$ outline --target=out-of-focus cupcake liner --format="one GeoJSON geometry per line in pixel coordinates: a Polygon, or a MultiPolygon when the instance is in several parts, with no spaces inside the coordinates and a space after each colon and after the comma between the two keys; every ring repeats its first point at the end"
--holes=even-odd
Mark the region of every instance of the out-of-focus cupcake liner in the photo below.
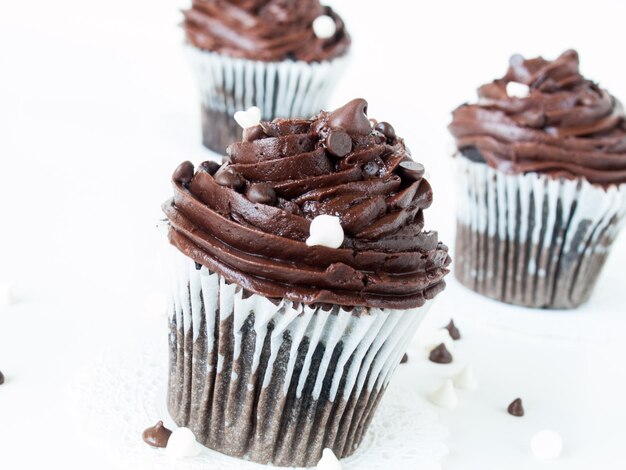
{"type": "Polygon", "coordinates": [[[588,300],[612,245],[624,222],[626,213],[626,184],[606,188],[591,184],[583,178],[576,179],[556,178],[536,173],[521,175],[509,175],[494,169],[483,163],[473,162],[460,155],[457,159],[457,232],[455,256],[455,275],[464,285],[486,296],[505,302],[529,307],[550,308],[574,308],[588,300]]]}
{"type": "Polygon", "coordinates": [[[348,456],[358,449],[386,387],[408,344],[433,301],[420,308],[403,310],[307,306],[284,300],[274,302],[264,297],[247,292],[204,267],[198,268],[192,260],[177,252],[173,254],[175,265],[169,316],[170,337],[169,411],[177,425],[189,427],[203,445],[225,454],[261,463],[282,466],[316,466],[324,448],[331,448],[339,458],[348,456]]]}
{"type": "Polygon", "coordinates": [[[267,62],[236,58],[213,52],[205,51],[190,45],[186,45],[187,54],[199,85],[202,104],[203,134],[203,143],[213,150],[223,153],[229,144],[241,140],[242,130],[233,119],[234,112],[256,106],[260,108],[262,120],[271,120],[278,117],[291,118],[310,118],[325,107],[333,86],[346,64],[349,56],[342,56],[329,61],[311,62],[287,60],[279,62],[267,62]]]}

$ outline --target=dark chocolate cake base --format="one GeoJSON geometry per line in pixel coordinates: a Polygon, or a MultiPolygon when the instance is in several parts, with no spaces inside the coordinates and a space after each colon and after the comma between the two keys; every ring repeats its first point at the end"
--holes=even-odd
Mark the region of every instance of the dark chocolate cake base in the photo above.
{"type": "Polygon", "coordinates": [[[614,240],[624,219],[626,207],[626,189],[614,187],[605,189],[581,180],[556,179],[534,173],[523,175],[508,175],[461,156],[459,160],[459,199],[455,262],[455,275],[462,284],[479,293],[503,302],[530,307],[563,309],[577,307],[589,299],[614,240]]]}
{"type": "Polygon", "coordinates": [[[352,455],[362,441],[393,372],[424,315],[428,307],[405,311],[356,308],[350,311],[337,307],[313,308],[282,301],[277,305],[262,297],[243,293],[241,288],[226,283],[222,278],[203,267],[198,271],[190,260],[185,280],[177,285],[170,317],[170,362],[168,406],[176,425],[190,428],[202,444],[225,454],[261,463],[282,466],[316,466],[324,448],[330,448],[340,458],[352,455]]]}

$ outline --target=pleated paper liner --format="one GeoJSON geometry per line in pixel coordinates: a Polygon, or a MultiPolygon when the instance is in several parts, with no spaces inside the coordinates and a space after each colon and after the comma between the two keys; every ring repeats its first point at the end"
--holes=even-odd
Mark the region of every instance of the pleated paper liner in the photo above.
{"type": "Polygon", "coordinates": [[[460,155],[457,159],[457,231],[455,261],[455,276],[466,286],[483,295],[508,303],[530,307],[563,309],[577,307],[589,299],[612,245],[624,222],[626,211],[626,185],[603,187],[591,184],[584,179],[553,178],[541,174],[509,175],[493,169],[486,164],[473,162],[460,155]]]}
{"type": "Polygon", "coordinates": [[[242,140],[242,130],[233,119],[234,112],[256,106],[260,107],[263,120],[271,120],[278,117],[289,118],[309,118],[315,115],[325,107],[335,82],[339,79],[349,57],[342,56],[329,61],[311,62],[287,60],[279,62],[266,62],[230,57],[217,53],[205,51],[186,44],[186,50],[200,89],[202,118],[203,140],[204,146],[224,155],[227,145],[242,140]]]}
{"type": "Polygon", "coordinates": [[[261,296],[248,293],[205,268],[197,269],[193,261],[177,252],[177,268],[170,314],[170,346],[169,411],[177,425],[189,427],[201,443],[224,454],[266,464],[281,466],[316,466],[324,448],[331,448],[339,458],[351,455],[362,441],[385,389],[409,342],[433,301],[420,308],[404,310],[355,308],[349,311],[337,306],[325,308],[311,307],[285,300],[275,303],[261,296]]]}

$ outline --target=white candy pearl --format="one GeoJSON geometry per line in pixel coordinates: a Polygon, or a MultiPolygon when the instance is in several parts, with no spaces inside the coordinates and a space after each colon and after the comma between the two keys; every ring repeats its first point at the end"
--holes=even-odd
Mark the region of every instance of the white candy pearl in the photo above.
{"type": "Polygon", "coordinates": [[[148,317],[164,317],[167,313],[167,299],[165,295],[157,291],[155,291],[150,293],[144,298],[143,302],[144,314],[148,317]]]}
{"type": "Polygon", "coordinates": [[[516,82],[509,82],[506,86],[506,92],[509,97],[524,98],[529,95],[530,90],[528,85],[516,82]]]}
{"type": "Polygon", "coordinates": [[[453,381],[456,388],[464,390],[475,390],[478,386],[477,382],[472,369],[471,365],[467,365],[454,377],[453,381]]]}
{"type": "Polygon", "coordinates": [[[15,301],[14,290],[14,285],[11,283],[0,284],[0,306],[8,306],[12,305],[15,301]]]}
{"type": "Polygon", "coordinates": [[[560,457],[563,447],[563,441],[561,437],[557,432],[550,430],[542,430],[533,436],[531,443],[531,450],[535,457],[541,460],[548,460],[560,457]]]}
{"type": "Polygon", "coordinates": [[[322,457],[318,463],[316,467],[317,470],[341,470],[342,468],[341,464],[331,449],[325,448],[322,457]]]}
{"type": "Polygon", "coordinates": [[[252,127],[259,124],[261,120],[261,111],[259,107],[254,106],[245,111],[239,111],[235,112],[234,117],[235,121],[244,129],[252,127]]]}
{"type": "Polygon", "coordinates": [[[344,240],[344,232],[338,217],[327,215],[321,215],[314,218],[310,225],[310,235],[305,242],[309,246],[323,246],[331,248],[339,248],[342,244],[344,240]]]}
{"type": "Polygon", "coordinates": [[[173,431],[173,432],[169,438],[165,452],[169,456],[173,458],[180,459],[197,456],[201,450],[192,431],[185,427],[181,427],[173,431]]]}
{"type": "Polygon", "coordinates": [[[434,391],[429,397],[430,401],[435,404],[444,408],[449,409],[454,409],[458,404],[458,399],[454,390],[453,383],[451,379],[447,379],[440,388],[434,391]]]}
{"type": "Polygon", "coordinates": [[[318,39],[327,39],[332,37],[336,32],[336,25],[335,20],[331,17],[327,15],[321,15],[314,20],[312,25],[314,33],[318,39]]]}

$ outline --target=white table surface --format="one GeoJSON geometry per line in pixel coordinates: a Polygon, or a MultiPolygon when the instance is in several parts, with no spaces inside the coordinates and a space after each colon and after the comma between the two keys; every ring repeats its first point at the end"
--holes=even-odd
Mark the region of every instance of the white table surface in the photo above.
{"type": "MultiPolygon", "coordinates": [[[[80,416],[76,417],[66,390],[78,371],[106,348],[126,347],[146,338],[165,339],[163,321],[142,315],[144,296],[160,288],[156,256],[160,240],[154,224],[160,216],[160,203],[169,195],[169,176],[182,160],[203,161],[210,155],[201,146],[196,88],[180,47],[179,12],[185,2],[116,1],[93,3],[71,0],[4,2],[0,16],[0,199],[2,206],[0,241],[0,283],[14,282],[19,302],[0,309],[0,368],[8,378],[0,390],[0,469],[64,468],[110,469],[106,454],[93,448],[80,433],[80,416]]],[[[441,295],[424,327],[434,329],[454,317],[464,334],[452,366],[433,366],[430,374],[414,375],[415,387],[426,393],[465,362],[472,363],[481,386],[477,392],[463,393],[458,410],[441,412],[441,421],[450,428],[450,454],[442,462],[443,469],[625,469],[626,375],[626,295],[623,268],[626,263],[626,236],[619,237],[591,302],[574,312],[539,312],[502,305],[476,296],[450,279],[448,289],[441,295]],[[566,442],[561,460],[539,463],[529,452],[530,436],[545,427],[559,431],[566,442]],[[523,396],[527,414],[522,420],[509,417],[503,409],[517,396],[523,396]]],[[[578,47],[585,72],[626,100],[626,75],[621,28],[626,6],[612,1],[596,1],[593,8],[577,9],[572,2],[526,2],[519,12],[504,12],[499,1],[444,2],[426,7],[395,0],[384,2],[345,0],[334,2],[345,17],[354,37],[354,58],[333,99],[337,105],[360,94],[370,101],[370,116],[391,121],[413,150],[414,157],[426,164],[435,193],[435,204],[426,213],[427,227],[439,230],[441,239],[451,244],[454,238],[454,210],[449,137],[445,129],[452,107],[473,97],[475,87],[503,73],[510,53],[555,55],[568,47],[578,47]],[[567,10],[567,20],[553,18],[567,10]]],[[[414,374],[411,363],[398,373],[414,374]]]]}

